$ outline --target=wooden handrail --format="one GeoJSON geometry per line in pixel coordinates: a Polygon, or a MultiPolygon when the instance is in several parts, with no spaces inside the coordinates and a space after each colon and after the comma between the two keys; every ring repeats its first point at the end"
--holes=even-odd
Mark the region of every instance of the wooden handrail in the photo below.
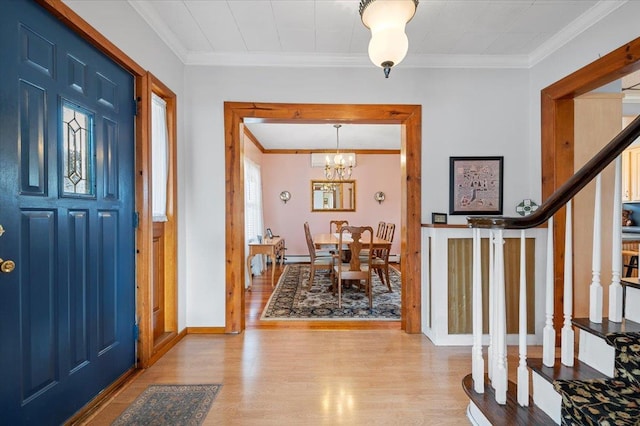
{"type": "Polygon", "coordinates": [[[468,226],[474,228],[526,229],[535,227],[544,223],[566,204],[625,150],[630,145],[640,136],[640,115],[617,135],[577,172],[561,186],[532,214],[524,217],[486,216],[473,216],[467,217],[468,226]]]}

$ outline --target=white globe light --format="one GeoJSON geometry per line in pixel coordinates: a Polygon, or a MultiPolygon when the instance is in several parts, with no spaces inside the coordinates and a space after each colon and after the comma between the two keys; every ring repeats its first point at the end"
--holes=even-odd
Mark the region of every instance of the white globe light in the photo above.
{"type": "Polygon", "coordinates": [[[408,38],[405,32],[405,27],[415,14],[418,0],[362,0],[359,5],[363,24],[370,29],[372,35],[368,49],[370,59],[375,65],[384,69],[387,79],[391,67],[399,64],[405,57],[408,51],[408,38]]]}
{"type": "Polygon", "coordinates": [[[369,43],[368,52],[370,58],[374,65],[380,67],[384,67],[382,64],[386,62],[391,62],[393,66],[397,65],[405,58],[408,51],[408,37],[404,32],[404,28],[400,29],[396,28],[387,28],[372,33],[372,37],[369,43]]]}
{"type": "Polygon", "coordinates": [[[397,25],[401,24],[403,26],[412,19],[416,11],[416,4],[414,0],[376,0],[367,4],[366,8],[362,12],[362,20],[365,26],[373,30],[384,27],[386,25],[397,25]]]}

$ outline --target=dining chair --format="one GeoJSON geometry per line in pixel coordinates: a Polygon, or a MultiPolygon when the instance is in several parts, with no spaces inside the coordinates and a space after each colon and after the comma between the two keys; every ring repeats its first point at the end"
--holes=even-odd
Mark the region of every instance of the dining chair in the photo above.
{"type": "Polygon", "coordinates": [[[395,224],[391,223],[387,223],[382,238],[388,242],[389,242],[389,246],[386,248],[375,249],[374,256],[372,259],[372,269],[376,272],[382,283],[387,285],[389,292],[393,291],[391,286],[389,270],[389,259],[391,244],[393,241],[395,230],[395,224]]]}
{"type": "Polygon", "coordinates": [[[312,288],[316,270],[332,270],[333,266],[333,259],[331,253],[327,252],[321,252],[315,249],[308,222],[304,222],[304,228],[305,236],[309,252],[310,262],[310,268],[308,285],[308,289],[312,288]]]}
{"type": "MultiPolygon", "coordinates": [[[[376,235],[377,238],[384,238],[386,226],[386,224],[384,221],[380,221],[378,224],[376,235]]],[[[373,257],[374,259],[381,254],[379,250],[380,249],[374,249],[373,257]]]]}
{"type": "Polygon", "coordinates": [[[349,224],[348,220],[331,220],[330,223],[330,233],[339,233],[341,229],[344,225],[349,225],[349,224]]]}
{"type": "Polygon", "coordinates": [[[373,228],[369,226],[350,226],[346,225],[341,228],[339,235],[338,253],[333,256],[334,263],[331,275],[334,294],[336,293],[336,286],[338,297],[338,307],[341,308],[342,284],[343,280],[355,280],[359,282],[361,288],[364,287],[369,300],[369,309],[373,308],[373,297],[371,275],[371,268],[373,240],[373,228]],[[348,263],[343,261],[343,251],[347,249],[351,251],[350,261],[348,263]],[[368,254],[365,258],[360,255],[363,250],[368,250],[368,254]]]}
{"type": "MultiPolygon", "coordinates": [[[[349,224],[348,220],[331,220],[330,223],[330,234],[339,233],[342,227],[349,224]]],[[[329,249],[330,253],[333,254],[337,253],[337,249],[329,249]]],[[[348,251],[347,253],[346,251],[347,255],[348,257],[348,251]]]]}
{"type": "Polygon", "coordinates": [[[395,231],[395,224],[393,223],[386,223],[385,228],[384,235],[382,238],[388,241],[393,242],[394,235],[395,231]]]}

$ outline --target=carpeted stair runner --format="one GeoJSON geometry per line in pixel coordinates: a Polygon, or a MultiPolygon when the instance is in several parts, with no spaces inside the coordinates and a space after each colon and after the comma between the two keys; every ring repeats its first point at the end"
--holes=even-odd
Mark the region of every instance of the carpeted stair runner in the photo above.
{"type": "Polygon", "coordinates": [[[607,342],[615,348],[615,377],[610,379],[576,380],[554,380],[554,387],[562,396],[561,420],[563,425],[627,425],[640,426],[640,333],[613,333],[606,336],[607,342]]]}

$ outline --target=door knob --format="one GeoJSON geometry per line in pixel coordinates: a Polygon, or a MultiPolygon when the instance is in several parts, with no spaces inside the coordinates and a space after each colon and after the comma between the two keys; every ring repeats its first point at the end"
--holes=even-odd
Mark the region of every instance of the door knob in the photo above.
{"type": "Polygon", "coordinates": [[[0,236],[2,236],[3,235],[5,231],[2,225],[0,225],[0,236]]]}
{"type": "Polygon", "coordinates": [[[0,272],[7,273],[11,273],[15,268],[15,262],[8,260],[4,261],[4,260],[0,258],[0,272]]]}

